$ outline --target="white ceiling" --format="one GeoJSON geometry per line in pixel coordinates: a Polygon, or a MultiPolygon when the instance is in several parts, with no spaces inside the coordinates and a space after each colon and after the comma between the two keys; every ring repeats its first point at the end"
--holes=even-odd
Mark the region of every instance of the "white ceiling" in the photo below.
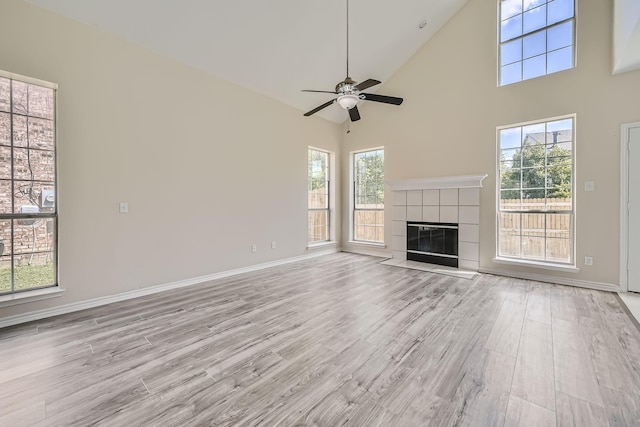
{"type": "MultiPolygon", "coordinates": [[[[333,90],[335,85],[346,77],[346,0],[33,0],[26,1],[118,36],[146,48],[208,72],[216,76],[274,98],[301,110],[301,114],[331,99],[331,94],[301,93],[300,89],[333,90]]],[[[385,81],[469,0],[350,0],[350,77],[359,82],[370,78],[385,81]],[[417,24],[425,18],[428,22],[427,28],[419,30],[417,24]]],[[[347,113],[334,104],[317,115],[338,123],[346,119],[347,113]]],[[[386,93],[383,88],[382,93],[399,96],[404,94],[386,93]]],[[[396,108],[380,104],[378,108],[396,108]]]]}

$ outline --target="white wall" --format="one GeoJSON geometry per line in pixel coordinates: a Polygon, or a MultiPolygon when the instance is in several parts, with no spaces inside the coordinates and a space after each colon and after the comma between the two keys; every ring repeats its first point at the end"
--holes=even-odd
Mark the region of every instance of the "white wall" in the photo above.
{"type": "Polygon", "coordinates": [[[16,0],[2,0],[0,10],[0,69],[59,84],[58,119],[59,282],[66,292],[59,298],[0,309],[2,317],[300,255],[307,253],[307,147],[311,145],[338,153],[341,136],[339,126],[320,119],[302,117],[302,112],[140,48],[109,35],[16,0]],[[118,202],[128,201],[130,214],[118,214],[118,202]],[[259,245],[257,253],[250,252],[252,243],[259,245]],[[270,250],[270,241],[277,241],[276,250],[270,250]]]}
{"type": "MultiPolygon", "coordinates": [[[[613,5],[608,0],[578,0],[577,47],[577,65],[574,69],[503,87],[497,87],[496,1],[470,0],[468,4],[429,42],[387,82],[380,88],[379,93],[404,97],[405,103],[399,107],[367,103],[361,108],[363,120],[353,125],[350,134],[344,136],[343,156],[354,150],[378,146],[385,146],[386,180],[479,174],[488,174],[481,192],[480,269],[499,269],[615,284],[619,284],[619,135],[621,123],[640,120],[640,71],[611,76],[611,64],[613,5]],[[504,266],[492,262],[496,252],[496,126],[577,113],[576,138],[576,159],[577,261],[581,271],[576,274],[504,266]],[[596,192],[583,192],[586,179],[595,181],[596,192]],[[594,266],[583,266],[586,255],[594,257],[594,266]]],[[[386,242],[391,242],[390,203],[386,203],[386,242]]],[[[348,218],[348,184],[343,182],[343,218],[348,218]]],[[[348,235],[348,223],[343,221],[343,239],[348,235]]],[[[348,171],[348,162],[343,162],[343,177],[348,171]]],[[[346,249],[352,248],[343,240],[346,249]]],[[[390,191],[385,195],[390,202],[390,191]]]]}

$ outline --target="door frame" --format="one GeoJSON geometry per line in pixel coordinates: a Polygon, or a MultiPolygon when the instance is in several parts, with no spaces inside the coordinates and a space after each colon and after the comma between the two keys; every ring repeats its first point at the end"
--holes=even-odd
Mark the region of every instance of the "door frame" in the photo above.
{"type": "Polygon", "coordinates": [[[620,256],[620,279],[619,277],[621,291],[628,292],[628,236],[629,226],[628,222],[629,218],[628,205],[628,189],[629,167],[628,163],[629,159],[629,153],[628,148],[630,132],[632,128],[640,127],[640,120],[639,122],[625,123],[621,125],[620,164],[620,256]]]}

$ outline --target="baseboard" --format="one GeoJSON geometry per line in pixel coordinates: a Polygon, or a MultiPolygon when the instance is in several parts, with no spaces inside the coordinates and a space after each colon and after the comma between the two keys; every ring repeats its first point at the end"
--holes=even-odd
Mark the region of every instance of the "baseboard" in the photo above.
{"type": "Polygon", "coordinates": [[[542,282],[572,286],[597,290],[612,292],[620,292],[620,286],[614,284],[590,281],[568,278],[533,273],[517,272],[509,270],[495,269],[489,269],[480,267],[479,272],[484,273],[530,280],[542,282]]]}
{"type": "Polygon", "coordinates": [[[88,300],[30,312],[22,314],[0,318],[0,329],[6,327],[29,322],[59,315],[66,314],[139,297],[195,285],[214,280],[283,265],[292,263],[339,252],[337,248],[334,248],[326,250],[313,252],[308,254],[235,269],[160,285],[142,288],[113,295],[106,296],[88,300]]]}
{"type": "Polygon", "coordinates": [[[352,253],[376,257],[388,259],[388,258],[392,258],[392,254],[386,252],[366,249],[367,248],[355,247],[350,245],[342,248],[341,247],[341,251],[347,253],[352,253]]]}

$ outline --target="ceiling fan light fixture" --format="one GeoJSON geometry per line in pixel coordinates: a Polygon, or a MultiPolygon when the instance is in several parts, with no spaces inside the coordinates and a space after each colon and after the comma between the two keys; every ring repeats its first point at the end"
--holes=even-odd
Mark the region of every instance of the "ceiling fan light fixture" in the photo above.
{"type": "Polygon", "coordinates": [[[349,110],[356,106],[358,102],[360,99],[357,95],[353,94],[346,94],[342,95],[337,98],[337,102],[343,109],[348,110],[349,110]]]}

